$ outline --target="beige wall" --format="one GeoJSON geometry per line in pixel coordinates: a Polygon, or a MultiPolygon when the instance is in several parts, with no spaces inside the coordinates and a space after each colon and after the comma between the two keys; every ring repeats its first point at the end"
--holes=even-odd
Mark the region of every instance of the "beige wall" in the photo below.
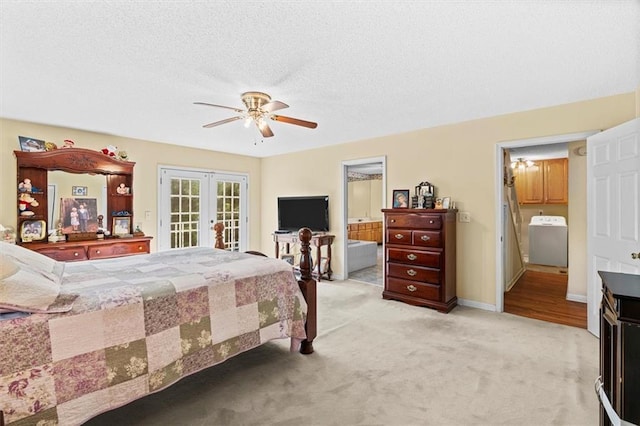
{"type": "MultiPolygon", "coordinates": [[[[386,155],[388,200],[393,189],[413,188],[417,183],[427,180],[436,186],[438,194],[451,197],[459,210],[471,212],[471,223],[458,223],[457,246],[458,263],[457,272],[457,293],[459,298],[491,305],[495,304],[496,258],[495,197],[495,145],[500,142],[610,128],[633,118],[635,114],[635,92],[576,103],[448,125],[407,133],[338,145],[263,159],[262,205],[267,207],[278,195],[320,193],[330,195],[330,210],[331,232],[337,236],[333,247],[332,268],[340,276],[344,268],[341,262],[345,225],[342,218],[340,204],[342,198],[341,161],[386,155]],[[302,170],[296,179],[291,179],[290,170],[303,164],[316,165],[302,170]],[[314,166],[319,169],[319,173],[313,173],[314,166]]],[[[273,250],[270,233],[277,225],[276,209],[263,208],[262,250],[268,253],[273,250]]]]}
{"type": "Polygon", "coordinates": [[[348,218],[381,218],[382,192],[382,180],[378,179],[376,180],[364,180],[348,182],[348,218]]]}
{"type": "Polygon", "coordinates": [[[369,216],[371,201],[371,180],[358,180],[356,181],[348,182],[348,218],[365,218],[369,216]]]}
{"type": "Polygon", "coordinates": [[[339,277],[343,273],[342,254],[345,226],[340,205],[342,198],[342,161],[386,156],[388,201],[393,189],[412,188],[418,183],[425,180],[434,184],[439,195],[451,197],[459,210],[471,212],[471,223],[458,223],[457,244],[457,293],[459,298],[483,304],[495,304],[496,251],[495,206],[495,145],[500,142],[610,128],[633,118],[636,114],[636,95],[631,93],[553,107],[499,116],[431,128],[413,132],[355,142],[262,159],[180,147],[127,138],[2,119],[0,123],[0,180],[0,223],[15,226],[16,218],[16,175],[14,150],[18,149],[18,134],[60,143],[63,139],[73,139],[79,147],[95,149],[111,144],[127,151],[132,161],[136,161],[134,212],[151,210],[150,220],[135,219],[147,234],[155,235],[157,231],[157,165],[177,165],[204,169],[248,173],[250,181],[250,249],[273,253],[272,231],[277,228],[277,211],[276,200],[278,196],[317,194],[329,194],[331,230],[337,237],[333,247],[332,268],[339,277]],[[300,170],[295,179],[291,179],[291,170],[300,170]]]}
{"type": "MultiPolygon", "coordinates": [[[[113,145],[127,152],[130,160],[136,162],[133,187],[134,199],[134,221],[141,224],[141,228],[147,235],[156,236],[158,219],[157,212],[158,199],[157,194],[158,179],[157,172],[159,165],[181,166],[206,170],[247,173],[249,177],[249,219],[250,223],[249,238],[249,249],[259,250],[261,239],[260,195],[261,179],[261,161],[257,158],[183,147],[141,140],[18,121],[4,119],[0,119],[0,178],[0,199],[3,201],[0,206],[0,223],[4,225],[16,226],[16,218],[17,204],[13,201],[16,197],[16,162],[13,150],[19,150],[18,136],[26,136],[53,142],[60,146],[65,138],[75,141],[76,147],[98,150],[108,145],[113,145]],[[147,221],[143,213],[148,210],[152,213],[147,221]]],[[[156,250],[156,241],[152,240],[152,251],[156,250]]]]}
{"type": "Polygon", "coordinates": [[[568,148],[569,154],[569,179],[568,234],[569,253],[568,258],[569,270],[567,292],[567,299],[586,302],[587,298],[587,204],[587,156],[577,155],[576,150],[581,147],[586,147],[586,141],[577,141],[569,144],[568,148]]]}

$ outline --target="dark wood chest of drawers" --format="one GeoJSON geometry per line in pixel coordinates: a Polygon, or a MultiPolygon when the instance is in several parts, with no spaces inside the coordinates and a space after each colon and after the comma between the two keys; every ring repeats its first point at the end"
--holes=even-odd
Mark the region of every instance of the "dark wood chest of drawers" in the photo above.
{"type": "Polygon", "coordinates": [[[410,304],[429,307],[447,313],[457,305],[456,286],[456,210],[424,209],[383,209],[385,238],[385,281],[383,298],[402,301],[410,304]]]}
{"type": "MultiPolygon", "coordinates": [[[[620,273],[599,271],[603,284],[603,294],[600,311],[601,316],[600,331],[600,382],[607,399],[619,418],[633,424],[640,424],[640,275],[635,275],[620,273]]],[[[600,425],[620,424],[612,421],[601,403],[600,418],[600,425]]]]}

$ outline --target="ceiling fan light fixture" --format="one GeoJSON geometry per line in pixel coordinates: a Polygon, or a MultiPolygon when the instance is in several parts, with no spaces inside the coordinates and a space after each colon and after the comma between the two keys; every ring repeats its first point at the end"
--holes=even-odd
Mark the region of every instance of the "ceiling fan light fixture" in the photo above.
{"type": "Polygon", "coordinates": [[[317,128],[317,123],[290,117],[282,116],[274,114],[274,112],[289,107],[288,105],[280,101],[272,100],[268,94],[261,92],[246,92],[241,95],[242,101],[246,109],[244,110],[233,107],[203,102],[195,102],[195,104],[234,110],[240,114],[234,117],[218,121],[204,125],[203,127],[208,128],[214,127],[237,120],[244,120],[244,127],[250,127],[253,121],[263,137],[272,137],[274,135],[267,122],[268,119],[313,129],[317,128]]]}

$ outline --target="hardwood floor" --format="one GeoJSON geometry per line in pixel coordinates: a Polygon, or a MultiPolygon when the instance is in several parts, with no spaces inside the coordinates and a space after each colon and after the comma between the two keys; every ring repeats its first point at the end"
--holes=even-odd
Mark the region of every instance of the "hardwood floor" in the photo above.
{"type": "Polygon", "coordinates": [[[527,270],[510,291],[506,292],[504,300],[504,312],[535,319],[587,329],[587,304],[566,300],[567,281],[568,277],[564,274],[549,273],[527,270]]]}

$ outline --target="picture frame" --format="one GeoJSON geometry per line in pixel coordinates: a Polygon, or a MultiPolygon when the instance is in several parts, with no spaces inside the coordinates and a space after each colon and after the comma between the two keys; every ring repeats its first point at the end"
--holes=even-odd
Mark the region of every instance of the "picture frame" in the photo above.
{"type": "Polygon", "coordinates": [[[27,220],[22,223],[20,229],[20,237],[22,242],[41,241],[45,239],[46,235],[46,222],[43,220],[27,220]]]}
{"type": "Polygon", "coordinates": [[[19,136],[19,141],[20,147],[23,152],[45,152],[46,150],[45,141],[23,136],[19,136]]]}
{"type": "Polygon", "coordinates": [[[76,197],[86,197],[88,194],[88,187],[84,186],[72,186],[72,195],[76,197]]]}
{"type": "Polygon", "coordinates": [[[126,235],[131,234],[131,216],[119,216],[117,217],[113,217],[112,228],[112,235],[126,235]]]}
{"type": "Polygon", "coordinates": [[[411,200],[409,195],[410,191],[406,189],[397,190],[393,190],[393,198],[392,205],[394,209],[399,208],[409,208],[409,204],[411,200]]]}
{"type": "Polygon", "coordinates": [[[281,259],[292,265],[294,265],[295,261],[293,260],[295,259],[293,254],[283,254],[279,257],[281,257],[281,259]]]}
{"type": "Polygon", "coordinates": [[[441,198],[436,198],[435,202],[434,209],[443,209],[443,199],[441,198]]]}
{"type": "Polygon", "coordinates": [[[442,209],[449,209],[450,207],[451,202],[451,198],[449,197],[443,197],[442,200],[442,209]]]}
{"type": "Polygon", "coordinates": [[[61,228],[63,234],[86,233],[96,233],[98,229],[98,219],[97,198],[61,198],[60,217],[61,228]]]}

